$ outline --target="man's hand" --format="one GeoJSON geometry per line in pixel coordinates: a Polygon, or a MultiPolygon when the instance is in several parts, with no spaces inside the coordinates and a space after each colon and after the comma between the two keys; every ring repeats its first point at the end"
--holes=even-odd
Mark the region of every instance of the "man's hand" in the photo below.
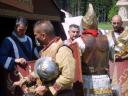
{"type": "Polygon", "coordinates": [[[49,89],[45,88],[47,87],[45,86],[41,85],[43,86],[38,86],[35,90],[36,95],[42,95],[40,96],[44,95],[44,93],[49,89]]]}
{"type": "Polygon", "coordinates": [[[15,63],[22,64],[20,65],[25,65],[26,64],[26,60],[23,58],[17,58],[16,60],[15,58],[15,63]]]}
{"type": "Polygon", "coordinates": [[[34,72],[31,72],[28,76],[28,82],[36,82],[36,81],[39,77],[36,76],[34,72]]]}
{"type": "Polygon", "coordinates": [[[24,93],[29,93],[29,89],[28,86],[27,88],[25,84],[24,86],[23,84],[22,89],[24,93]]]}

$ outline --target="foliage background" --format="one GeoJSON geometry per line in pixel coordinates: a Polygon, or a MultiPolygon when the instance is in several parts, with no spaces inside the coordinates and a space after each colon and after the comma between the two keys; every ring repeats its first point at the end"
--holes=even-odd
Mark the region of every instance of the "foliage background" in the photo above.
{"type": "Polygon", "coordinates": [[[60,9],[64,9],[64,10],[69,12],[74,16],[84,15],[85,13],[89,2],[92,3],[96,12],[99,22],[103,22],[110,21],[113,15],[117,14],[118,8],[117,9],[116,4],[117,0],[55,0],[60,9]]]}

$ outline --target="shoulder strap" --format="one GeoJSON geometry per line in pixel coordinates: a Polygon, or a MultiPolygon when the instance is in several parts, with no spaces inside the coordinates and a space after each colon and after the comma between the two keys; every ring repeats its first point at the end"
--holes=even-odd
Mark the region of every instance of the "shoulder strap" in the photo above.
{"type": "MultiPolygon", "coordinates": [[[[31,54],[29,50],[27,49],[23,43],[18,40],[15,36],[11,36],[11,37],[21,48],[24,53],[27,57],[30,57],[30,53],[31,54]]],[[[32,54],[32,58],[35,58],[33,56],[32,54]]]]}
{"type": "Polygon", "coordinates": [[[19,58],[19,52],[17,46],[15,42],[11,37],[7,37],[7,38],[12,44],[15,56],[15,58],[19,58]]]}
{"type": "Polygon", "coordinates": [[[65,46],[65,47],[69,48],[73,53],[73,51],[70,46],[63,44],[65,45],[63,45],[60,47],[58,49],[56,53],[57,54],[60,48],[65,46]]]}
{"type": "Polygon", "coordinates": [[[116,45],[117,45],[117,41],[113,31],[110,33],[112,34],[112,38],[115,44],[116,45]]]}

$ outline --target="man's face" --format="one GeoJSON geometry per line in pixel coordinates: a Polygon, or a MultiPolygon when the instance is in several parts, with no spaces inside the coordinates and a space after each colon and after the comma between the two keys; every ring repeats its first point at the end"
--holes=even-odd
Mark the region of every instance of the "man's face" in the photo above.
{"type": "Polygon", "coordinates": [[[27,26],[23,24],[19,24],[18,26],[17,24],[16,30],[16,34],[20,37],[24,36],[26,32],[27,28],[27,26]]]}
{"type": "Polygon", "coordinates": [[[38,40],[38,41],[41,45],[45,44],[45,35],[42,31],[40,27],[39,28],[38,26],[34,28],[34,35],[36,40],[38,40]]]}
{"type": "Polygon", "coordinates": [[[122,25],[122,20],[121,22],[120,18],[116,17],[112,19],[112,24],[114,31],[116,31],[120,30],[120,29],[122,25]]]}
{"type": "Polygon", "coordinates": [[[73,40],[79,37],[80,33],[79,29],[74,27],[72,27],[70,28],[69,29],[70,40],[71,39],[73,40]]]}

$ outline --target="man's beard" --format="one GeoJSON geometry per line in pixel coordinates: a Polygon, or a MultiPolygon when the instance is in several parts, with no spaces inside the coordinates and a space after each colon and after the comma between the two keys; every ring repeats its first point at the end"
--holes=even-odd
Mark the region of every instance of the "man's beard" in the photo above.
{"type": "Polygon", "coordinates": [[[40,42],[36,39],[35,38],[36,45],[39,46],[40,46],[40,42]]]}
{"type": "Polygon", "coordinates": [[[118,26],[114,27],[114,31],[116,32],[120,31],[121,27],[116,27],[118,26]]]}

